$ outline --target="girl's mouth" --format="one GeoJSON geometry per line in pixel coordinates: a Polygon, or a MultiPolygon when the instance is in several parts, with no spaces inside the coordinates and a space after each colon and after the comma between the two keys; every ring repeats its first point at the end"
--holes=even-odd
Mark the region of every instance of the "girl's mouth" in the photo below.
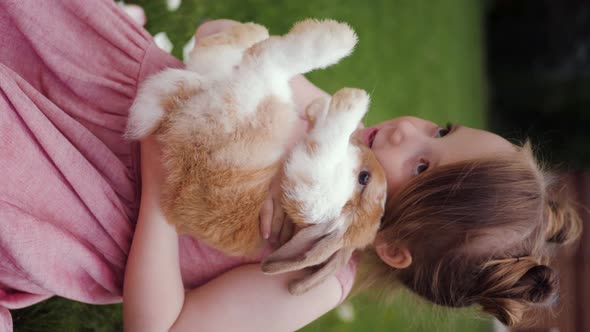
{"type": "Polygon", "coordinates": [[[372,148],[373,143],[375,138],[378,131],[378,129],[374,128],[370,128],[366,133],[364,139],[365,142],[369,148],[372,148]]]}

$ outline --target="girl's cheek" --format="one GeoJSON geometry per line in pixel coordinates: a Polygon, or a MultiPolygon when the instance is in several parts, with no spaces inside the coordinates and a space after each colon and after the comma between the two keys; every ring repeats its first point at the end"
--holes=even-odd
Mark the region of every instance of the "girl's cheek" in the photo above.
{"type": "Polygon", "coordinates": [[[403,184],[409,180],[409,176],[403,172],[403,170],[395,163],[391,163],[384,166],[386,176],[387,180],[388,194],[390,195],[395,192],[399,191],[403,184]]]}

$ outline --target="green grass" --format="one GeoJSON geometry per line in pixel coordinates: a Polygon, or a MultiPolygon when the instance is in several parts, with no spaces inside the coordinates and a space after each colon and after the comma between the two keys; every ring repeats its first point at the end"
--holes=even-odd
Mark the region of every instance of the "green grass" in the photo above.
{"type": "MultiPolygon", "coordinates": [[[[347,0],[282,1],[272,0],[184,0],[179,10],[171,13],[166,10],[165,0],[134,1],[145,8],[148,16],[148,30],[153,34],[164,30],[176,46],[172,53],[180,57],[183,45],[189,40],[198,24],[207,19],[229,18],[241,21],[254,21],[266,25],[273,34],[284,34],[295,21],[308,17],[332,18],[348,22],[358,33],[360,41],[354,54],[332,68],[307,75],[311,81],[331,93],[344,86],[363,88],[371,93],[372,107],[365,121],[368,125],[400,115],[414,115],[440,123],[450,121],[474,127],[485,128],[485,85],[482,61],[482,4],[474,0],[379,0],[369,1],[347,0]]],[[[367,295],[361,295],[349,301],[356,316],[351,322],[344,321],[333,311],[301,331],[373,331],[490,331],[490,324],[470,311],[464,312],[441,310],[418,302],[408,295],[399,296],[389,307],[367,295]]],[[[15,331],[121,331],[121,305],[91,306],[60,299],[54,299],[32,307],[14,312],[15,331]]]]}

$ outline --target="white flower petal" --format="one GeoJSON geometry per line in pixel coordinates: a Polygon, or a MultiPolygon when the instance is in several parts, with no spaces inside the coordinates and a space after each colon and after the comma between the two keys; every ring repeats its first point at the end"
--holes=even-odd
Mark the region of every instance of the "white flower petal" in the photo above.
{"type": "Polygon", "coordinates": [[[194,48],[195,44],[195,36],[193,35],[189,41],[184,45],[183,50],[183,59],[184,63],[187,63],[189,54],[192,49],[194,48]]]}
{"type": "Polygon", "coordinates": [[[504,325],[499,321],[496,319],[493,320],[494,332],[508,332],[508,330],[505,325],[504,325]]]}
{"type": "Polygon", "coordinates": [[[127,15],[128,15],[137,23],[142,26],[144,26],[146,22],[146,16],[144,11],[143,8],[137,5],[129,5],[125,4],[122,2],[118,2],[119,5],[127,15]]]}
{"type": "Polygon", "coordinates": [[[342,321],[349,322],[353,321],[355,317],[354,309],[351,303],[350,302],[346,302],[342,304],[335,310],[337,315],[342,321]]]}
{"type": "Polygon", "coordinates": [[[167,0],[167,9],[170,11],[174,11],[178,9],[181,4],[181,0],[167,0]]]}
{"type": "Polygon", "coordinates": [[[154,40],[157,46],[163,50],[169,53],[171,52],[173,48],[173,44],[172,43],[165,32],[159,32],[154,36],[154,40]]]}

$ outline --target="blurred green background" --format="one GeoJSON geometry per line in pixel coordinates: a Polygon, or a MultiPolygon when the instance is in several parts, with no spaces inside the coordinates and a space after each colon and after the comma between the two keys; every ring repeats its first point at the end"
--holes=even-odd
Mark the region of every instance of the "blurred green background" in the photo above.
{"type": "MultiPolygon", "coordinates": [[[[165,31],[174,45],[173,54],[182,59],[182,47],[193,35],[196,27],[205,20],[221,18],[257,22],[267,26],[272,34],[283,34],[297,21],[308,17],[331,18],[347,22],[355,29],[359,37],[359,43],[353,55],[329,69],[308,74],[308,79],[331,94],[343,86],[364,88],[372,95],[372,107],[364,123],[368,125],[400,115],[414,115],[439,123],[453,122],[479,128],[486,128],[486,98],[482,49],[483,39],[482,24],[484,8],[481,2],[476,0],[374,0],[368,1],[344,0],[285,1],[269,0],[183,0],[179,8],[173,12],[167,9],[165,0],[127,1],[145,8],[148,21],[146,27],[153,35],[165,31]]],[[[379,299],[379,294],[361,294],[301,331],[492,331],[490,321],[472,311],[451,311],[422,304],[411,296],[402,294],[389,306],[379,299]]],[[[13,312],[15,331],[122,331],[121,305],[92,306],[61,299],[53,299],[38,305],[13,312]]]]}

